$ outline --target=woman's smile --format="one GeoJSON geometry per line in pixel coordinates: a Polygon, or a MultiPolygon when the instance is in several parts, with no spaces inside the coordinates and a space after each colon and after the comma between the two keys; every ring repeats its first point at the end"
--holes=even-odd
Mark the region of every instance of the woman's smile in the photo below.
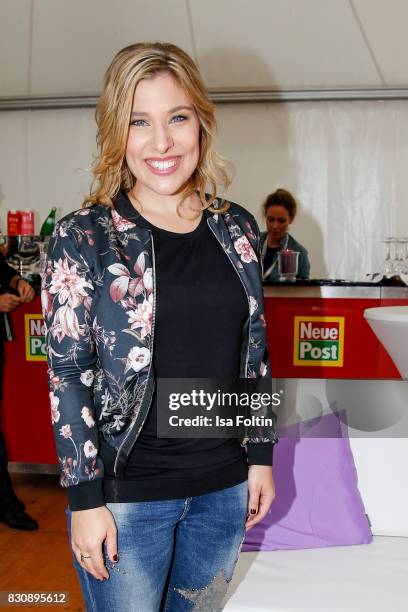
{"type": "Polygon", "coordinates": [[[158,158],[150,158],[144,159],[147,165],[152,172],[157,175],[167,175],[176,172],[181,163],[182,157],[180,156],[172,156],[174,157],[158,158]]]}

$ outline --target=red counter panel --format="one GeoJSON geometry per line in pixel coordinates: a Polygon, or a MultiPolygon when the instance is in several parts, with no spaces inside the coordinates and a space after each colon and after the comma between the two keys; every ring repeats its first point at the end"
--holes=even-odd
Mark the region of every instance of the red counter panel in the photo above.
{"type": "Polygon", "coordinates": [[[400,375],[394,364],[363,317],[364,310],[368,308],[405,304],[408,300],[396,300],[329,298],[313,298],[265,297],[265,313],[267,329],[267,341],[271,360],[273,377],[282,378],[321,378],[366,379],[376,378],[399,379],[400,375]]]}
{"type": "MultiPolygon", "coordinates": [[[[27,326],[28,315],[34,315],[38,316],[41,311],[40,298],[38,297],[30,303],[20,306],[10,317],[15,340],[4,343],[4,358],[3,393],[1,410],[3,431],[7,442],[9,461],[27,463],[55,464],[57,461],[50,418],[50,414],[46,363],[41,356],[42,351],[38,348],[41,340],[39,329],[34,322],[34,317],[31,331],[27,326]]],[[[37,320],[40,326],[42,320],[37,320]]]]}
{"type": "MultiPolygon", "coordinates": [[[[366,308],[391,305],[408,304],[408,299],[391,299],[294,297],[278,297],[265,297],[265,312],[267,328],[267,341],[271,359],[273,376],[281,378],[371,378],[400,379],[399,374],[392,361],[362,316],[366,308]]],[[[57,462],[51,425],[45,355],[43,351],[41,309],[40,300],[38,296],[34,301],[18,308],[10,317],[15,338],[12,342],[4,343],[5,360],[2,404],[1,408],[2,426],[7,442],[10,461],[33,464],[53,464],[57,462]]]]}

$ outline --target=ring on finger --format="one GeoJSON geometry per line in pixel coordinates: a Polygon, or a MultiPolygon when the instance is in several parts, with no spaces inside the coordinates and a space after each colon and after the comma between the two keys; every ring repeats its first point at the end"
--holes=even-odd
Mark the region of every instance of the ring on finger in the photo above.
{"type": "Polygon", "coordinates": [[[80,557],[82,562],[83,561],[87,559],[91,558],[91,555],[83,554],[81,552],[80,557]]]}

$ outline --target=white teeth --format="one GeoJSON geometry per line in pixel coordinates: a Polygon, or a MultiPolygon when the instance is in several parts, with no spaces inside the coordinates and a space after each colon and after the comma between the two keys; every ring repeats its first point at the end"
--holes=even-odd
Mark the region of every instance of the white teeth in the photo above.
{"type": "Polygon", "coordinates": [[[166,170],[170,168],[175,166],[177,162],[176,160],[167,161],[163,161],[149,160],[146,162],[153,167],[160,170],[166,170]]]}

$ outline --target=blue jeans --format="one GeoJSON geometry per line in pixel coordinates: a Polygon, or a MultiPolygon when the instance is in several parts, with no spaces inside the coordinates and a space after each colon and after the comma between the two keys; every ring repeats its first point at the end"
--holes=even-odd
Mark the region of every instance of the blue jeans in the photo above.
{"type": "Polygon", "coordinates": [[[189,498],[161,501],[106,504],[114,517],[118,532],[118,563],[114,564],[104,555],[110,578],[105,581],[99,581],[79,566],[74,558],[74,564],[79,576],[87,611],[110,612],[187,612],[192,610],[210,612],[222,609],[222,602],[233,574],[245,533],[244,526],[246,521],[248,489],[246,481],[239,485],[204,495],[189,498]]]}

